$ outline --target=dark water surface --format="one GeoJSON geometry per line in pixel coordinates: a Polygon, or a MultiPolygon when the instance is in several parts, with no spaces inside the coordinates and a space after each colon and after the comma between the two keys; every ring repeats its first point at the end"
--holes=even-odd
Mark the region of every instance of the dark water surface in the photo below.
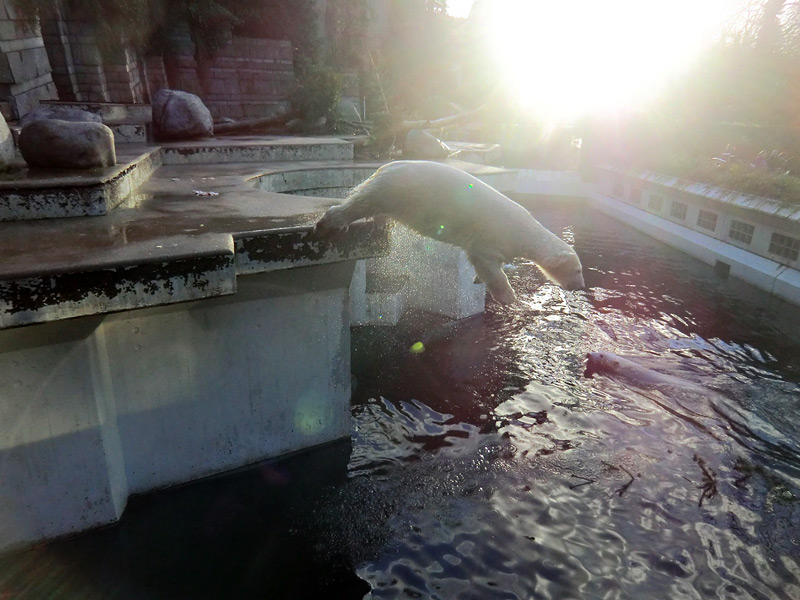
{"type": "Polygon", "coordinates": [[[521,301],[510,309],[491,304],[487,313],[453,326],[423,315],[412,315],[398,328],[354,331],[353,441],[133,500],[118,526],[0,559],[0,598],[297,598],[584,599],[649,598],[799,599],[800,587],[800,311],[736,280],[719,278],[712,269],[575,203],[558,208],[534,208],[534,214],[547,226],[575,244],[584,264],[587,291],[565,292],[543,280],[533,265],[521,264],[509,274],[521,301]],[[585,374],[586,352],[611,351],[687,382],[687,386],[653,388],[611,376],[585,374]],[[420,340],[425,352],[409,351],[420,340]]]}

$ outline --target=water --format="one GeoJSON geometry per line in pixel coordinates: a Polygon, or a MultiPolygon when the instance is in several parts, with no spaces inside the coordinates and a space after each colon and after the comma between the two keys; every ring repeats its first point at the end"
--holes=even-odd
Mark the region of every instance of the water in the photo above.
{"type": "Polygon", "coordinates": [[[597,214],[569,205],[556,211],[539,207],[534,213],[546,225],[574,243],[585,265],[586,292],[564,292],[543,280],[533,265],[520,264],[509,275],[521,301],[453,326],[422,315],[411,315],[397,330],[363,330],[354,332],[353,441],[131,501],[119,526],[0,559],[0,598],[421,598],[506,599],[651,598],[800,599],[800,311],[735,280],[716,277],[712,269],[597,214]],[[688,382],[686,387],[653,388],[619,378],[585,374],[585,354],[597,350],[611,351],[688,382]],[[426,348],[421,354],[409,351],[420,340],[426,348]]]}

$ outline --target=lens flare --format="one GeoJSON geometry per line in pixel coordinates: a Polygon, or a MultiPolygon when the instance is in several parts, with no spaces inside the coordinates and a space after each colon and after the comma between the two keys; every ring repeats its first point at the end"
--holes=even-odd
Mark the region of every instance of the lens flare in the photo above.
{"type": "Polygon", "coordinates": [[[743,3],[739,0],[675,0],[669,3],[634,0],[608,0],[604,2],[577,0],[568,3],[522,0],[495,0],[480,6],[480,14],[472,16],[480,19],[495,63],[502,72],[506,87],[522,106],[534,109],[539,115],[568,118],[591,112],[617,110],[634,107],[648,100],[704,47],[714,41],[724,23],[743,3]]]}

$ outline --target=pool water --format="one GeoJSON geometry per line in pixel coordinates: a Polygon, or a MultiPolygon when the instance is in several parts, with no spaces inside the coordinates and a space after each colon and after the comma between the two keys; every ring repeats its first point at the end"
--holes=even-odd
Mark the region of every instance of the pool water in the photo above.
{"type": "Polygon", "coordinates": [[[489,303],[487,313],[452,325],[427,315],[410,315],[397,327],[353,330],[353,433],[350,441],[133,500],[118,526],[0,559],[0,598],[371,598],[512,599],[655,598],[800,599],[800,310],[736,280],[718,277],[711,268],[576,203],[531,207],[539,221],[575,245],[583,263],[588,290],[567,293],[545,281],[532,264],[515,264],[508,275],[521,301],[508,308],[489,303]],[[586,352],[610,351],[687,382],[686,386],[653,387],[611,375],[586,373],[586,352]]]}

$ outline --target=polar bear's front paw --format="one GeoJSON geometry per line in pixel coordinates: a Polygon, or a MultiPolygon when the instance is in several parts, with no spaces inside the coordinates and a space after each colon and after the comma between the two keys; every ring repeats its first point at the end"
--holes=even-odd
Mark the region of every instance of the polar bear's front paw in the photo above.
{"type": "Polygon", "coordinates": [[[314,230],[314,235],[325,235],[335,231],[345,231],[349,228],[350,222],[346,217],[346,214],[340,206],[334,206],[330,208],[316,224],[314,230]]]}
{"type": "Polygon", "coordinates": [[[487,288],[492,297],[498,302],[502,304],[513,304],[516,300],[516,296],[509,284],[505,286],[499,286],[499,288],[491,287],[487,286],[487,288]]]}

